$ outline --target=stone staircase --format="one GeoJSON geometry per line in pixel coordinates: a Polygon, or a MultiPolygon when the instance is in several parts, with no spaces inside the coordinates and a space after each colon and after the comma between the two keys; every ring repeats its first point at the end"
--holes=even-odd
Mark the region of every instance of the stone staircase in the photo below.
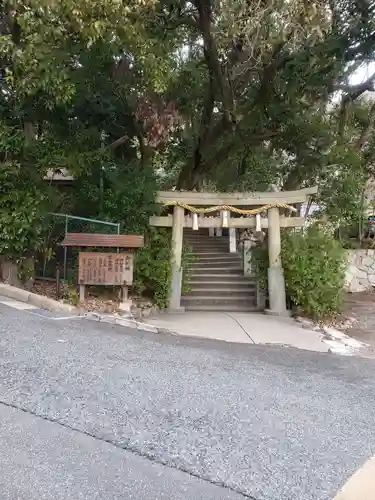
{"type": "Polygon", "coordinates": [[[188,311],[208,311],[247,312],[256,310],[256,282],[244,276],[240,254],[229,253],[229,244],[228,237],[209,237],[207,229],[195,231],[184,229],[184,242],[191,250],[194,259],[192,263],[188,283],[190,291],[182,296],[181,305],[188,311]]]}

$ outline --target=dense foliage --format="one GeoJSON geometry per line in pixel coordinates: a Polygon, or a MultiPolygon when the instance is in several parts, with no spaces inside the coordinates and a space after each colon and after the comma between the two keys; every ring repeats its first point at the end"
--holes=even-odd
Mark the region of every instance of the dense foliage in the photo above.
{"type": "MultiPolygon", "coordinates": [[[[334,317],[340,312],[343,305],[346,259],[344,250],[340,243],[325,229],[316,225],[312,225],[305,231],[297,231],[283,230],[282,235],[282,258],[287,296],[287,300],[290,306],[294,307],[300,314],[304,314],[318,321],[334,317]]],[[[257,269],[257,274],[262,288],[267,287],[268,253],[266,245],[253,250],[253,264],[257,269]]]]}
{"type": "Polygon", "coordinates": [[[150,296],[158,307],[163,308],[167,307],[170,289],[171,267],[170,263],[171,243],[171,236],[168,231],[152,229],[149,232],[145,247],[138,251],[136,258],[135,289],[139,294],[145,294],[150,296]]]}
{"type": "Polygon", "coordinates": [[[282,257],[287,294],[294,305],[301,311],[316,320],[321,320],[332,317],[340,312],[343,304],[346,260],[344,251],[340,244],[327,232],[312,225],[306,232],[285,233],[282,242],[282,257]]]}
{"type": "Polygon", "coordinates": [[[28,175],[28,172],[16,165],[4,165],[0,172],[0,255],[8,259],[18,261],[31,255],[36,251],[41,248],[43,240],[45,223],[44,216],[48,204],[45,195],[41,189],[38,189],[38,183],[33,183],[28,175]]]}

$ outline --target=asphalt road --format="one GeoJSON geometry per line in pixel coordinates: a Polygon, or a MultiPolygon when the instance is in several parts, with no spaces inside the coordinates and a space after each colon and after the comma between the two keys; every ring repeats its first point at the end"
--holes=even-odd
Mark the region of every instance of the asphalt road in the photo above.
{"type": "Polygon", "coordinates": [[[0,304],[0,492],[3,500],[116,499],[187,499],[326,500],[332,498],[343,482],[375,452],[375,360],[299,351],[287,348],[230,344],[149,334],[80,319],[58,320],[36,316],[27,311],[19,311],[0,304]]]}

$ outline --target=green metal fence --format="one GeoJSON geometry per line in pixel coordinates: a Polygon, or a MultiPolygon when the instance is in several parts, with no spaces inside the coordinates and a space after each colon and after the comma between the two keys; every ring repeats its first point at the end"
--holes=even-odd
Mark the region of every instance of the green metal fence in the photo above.
{"type": "Polygon", "coordinates": [[[48,216],[48,229],[43,248],[38,257],[36,266],[37,276],[46,279],[55,279],[57,267],[62,270],[62,276],[66,281],[71,282],[75,280],[76,269],[78,260],[78,249],[72,248],[62,247],[61,243],[67,233],[84,233],[107,234],[120,234],[120,223],[117,223],[59,213],[50,213],[48,216]]]}

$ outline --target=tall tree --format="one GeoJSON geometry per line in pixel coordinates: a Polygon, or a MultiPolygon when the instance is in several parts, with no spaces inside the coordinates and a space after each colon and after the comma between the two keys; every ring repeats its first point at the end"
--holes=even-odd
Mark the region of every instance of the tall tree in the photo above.
{"type": "Polygon", "coordinates": [[[310,173],[303,165],[309,151],[315,156],[321,154],[315,145],[320,144],[319,121],[325,129],[327,105],[338,90],[343,89],[352,101],[372,86],[373,77],[358,89],[347,86],[347,80],[358,67],[373,57],[375,40],[375,3],[369,0],[355,1],[303,1],[287,2],[280,0],[250,0],[246,2],[203,0],[189,2],[164,1],[159,4],[162,22],[169,28],[185,33],[187,46],[182,49],[185,54],[177,87],[181,89],[188,79],[193,82],[193,95],[189,87],[177,97],[178,103],[190,101],[190,106],[185,106],[185,149],[189,156],[179,176],[178,186],[187,188],[198,187],[204,181],[211,180],[221,165],[226,164],[233,169],[233,163],[237,163],[236,170],[240,175],[253,165],[254,152],[286,154],[294,158],[295,166],[285,178],[285,188],[297,187],[310,173]],[[191,78],[191,71],[196,71],[198,78],[191,78]]]}
{"type": "MultiPolygon", "coordinates": [[[[44,0],[4,1],[2,5],[0,47],[3,91],[0,97],[3,127],[24,131],[25,145],[21,159],[41,168],[68,167],[76,176],[82,173],[99,177],[106,163],[109,170],[125,168],[129,162],[138,164],[140,168],[160,167],[172,175],[180,188],[200,188],[206,183],[219,187],[251,186],[251,179],[276,183],[291,189],[317,178],[336,147],[345,148],[347,129],[353,127],[348,106],[373,87],[374,75],[361,86],[348,86],[351,73],[373,57],[375,41],[375,2],[371,0],[294,1],[272,0],[223,1],[209,0],[129,0],[125,3],[114,0],[62,0],[58,2],[44,0]],[[343,96],[340,114],[330,112],[328,104],[339,91],[343,96]]],[[[359,134],[357,152],[361,154],[371,132],[373,121],[369,112],[367,124],[359,134]]]]}

